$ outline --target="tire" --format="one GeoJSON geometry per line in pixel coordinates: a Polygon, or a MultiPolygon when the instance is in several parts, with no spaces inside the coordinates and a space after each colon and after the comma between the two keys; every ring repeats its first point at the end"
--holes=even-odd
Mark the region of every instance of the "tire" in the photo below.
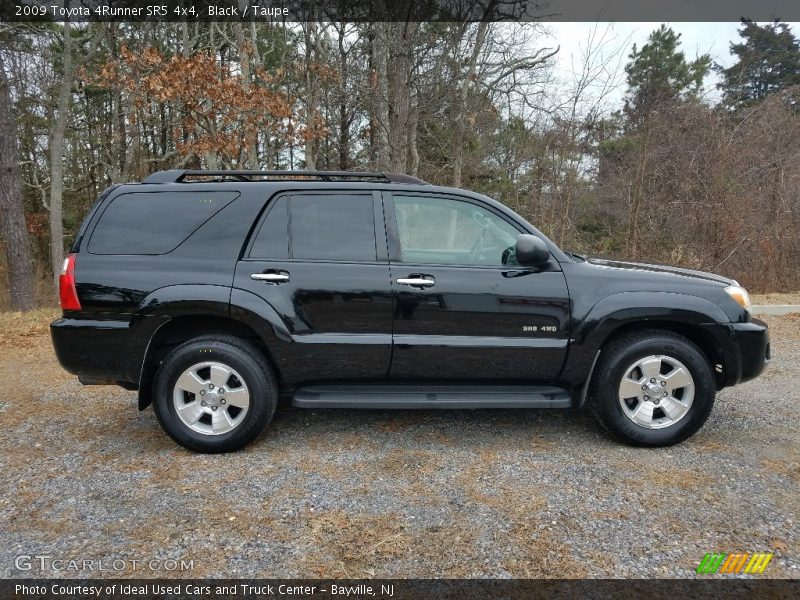
{"type": "Polygon", "coordinates": [[[161,363],[154,381],[154,411],[163,429],[178,444],[198,453],[221,453],[239,450],[252,441],[263,431],[274,415],[278,394],[276,379],[261,353],[252,345],[238,338],[227,336],[214,335],[195,338],[182,344],[171,351],[161,363]]]}
{"type": "Polygon", "coordinates": [[[716,390],[716,384],[712,369],[706,356],[697,346],[683,336],[664,330],[647,330],[620,336],[603,349],[590,388],[590,399],[592,410],[603,425],[619,439],[634,446],[657,447],[674,445],[688,438],[701,428],[706,421],[713,407],[716,390]]]}

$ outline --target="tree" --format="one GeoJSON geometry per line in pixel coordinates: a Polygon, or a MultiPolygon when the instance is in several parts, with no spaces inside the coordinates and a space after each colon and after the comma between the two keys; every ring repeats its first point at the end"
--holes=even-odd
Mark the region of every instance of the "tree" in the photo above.
{"type": "Polygon", "coordinates": [[[634,43],[628,64],[625,68],[629,90],[626,102],[626,112],[634,124],[641,125],[653,109],[659,106],[695,95],[701,87],[704,79],[710,70],[711,59],[708,54],[700,56],[695,61],[687,62],[684,53],[678,50],[681,35],[676,33],[664,24],[650,34],[648,42],[639,50],[634,43]]]}
{"type": "Polygon", "coordinates": [[[50,255],[55,289],[58,289],[60,269],[64,259],[63,213],[64,155],[64,140],[70,112],[70,106],[72,98],[72,86],[74,74],[72,58],[72,44],[71,25],[68,21],[63,26],[63,49],[61,54],[63,63],[61,80],[59,86],[56,109],[53,119],[52,134],[50,140],[50,162],[51,168],[49,209],[50,239],[50,255]]]}
{"type": "Polygon", "coordinates": [[[0,233],[4,241],[7,261],[11,308],[15,310],[31,310],[35,305],[33,267],[28,237],[17,160],[16,135],[16,125],[12,113],[10,92],[2,53],[0,51],[0,233]]]}
{"type": "Polygon", "coordinates": [[[737,57],[737,63],[726,69],[716,67],[723,79],[717,86],[723,91],[723,104],[735,109],[751,106],[771,94],[795,85],[800,85],[800,40],[794,37],[787,24],[776,22],[761,26],[751,20],[742,20],[742,27],[738,33],[744,41],[730,44],[731,53],[737,57]]]}
{"type": "Polygon", "coordinates": [[[650,120],[656,109],[663,107],[668,108],[685,99],[694,97],[701,87],[704,79],[710,68],[711,60],[709,55],[703,55],[691,62],[687,62],[684,53],[678,50],[680,36],[664,24],[650,34],[648,42],[640,50],[634,45],[626,67],[627,81],[629,89],[625,107],[630,127],[639,138],[637,167],[629,203],[630,209],[628,222],[627,251],[634,258],[638,253],[639,219],[644,197],[650,139],[650,120]]]}

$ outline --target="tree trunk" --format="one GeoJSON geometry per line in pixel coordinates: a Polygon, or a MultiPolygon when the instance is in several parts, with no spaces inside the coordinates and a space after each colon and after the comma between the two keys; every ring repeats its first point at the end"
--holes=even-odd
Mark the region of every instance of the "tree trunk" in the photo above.
{"type": "Polygon", "coordinates": [[[388,129],[389,115],[389,104],[387,100],[387,90],[388,86],[387,79],[388,52],[387,47],[387,30],[396,24],[374,23],[375,36],[372,49],[373,51],[374,79],[372,87],[372,118],[375,134],[374,140],[375,150],[375,170],[387,170],[389,163],[388,129]]]}
{"type": "Polygon", "coordinates": [[[11,310],[31,310],[35,303],[33,266],[23,206],[23,201],[18,170],[16,142],[17,138],[16,125],[12,112],[10,93],[2,55],[0,52],[0,236],[5,243],[11,310]]]}
{"type": "Polygon", "coordinates": [[[64,257],[63,242],[63,154],[65,134],[68,121],[73,77],[71,27],[70,22],[64,22],[63,27],[63,70],[57,105],[57,111],[54,117],[50,147],[51,173],[49,227],[50,231],[50,256],[55,288],[58,289],[58,281],[64,257]]]}
{"type": "MultiPolygon", "coordinates": [[[[251,90],[251,62],[250,55],[252,51],[249,42],[246,40],[243,25],[239,22],[235,22],[233,26],[235,36],[238,50],[241,71],[242,87],[245,93],[249,94],[251,90]]],[[[245,155],[243,167],[246,169],[252,170],[258,168],[257,131],[246,123],[244,137],[244,143],[245,155]]]]}
{"type": "Polygon", "coordinates": [[[339,151],[339,169],[345,172],[348,168],[350,148],[350,120],[348,112],[348,58],[344,47],[345,37],[345,27],[343,24],[339,31],[338,42],[340,65],[340,79],[339,102],[338,113],[339,111],[339,137],[338,141],[339,151]]]}
{"type": "Polygon", "coordinates": [[[467,111],[469,96],[475,74],[478,58],[483,47],[489,23],[481,22],[478,26],[474,47],[468,63],[468,69],[458,99],[457,109],[454,121],[454,130],[452,151],[453,157],[453,187],[461,187],[464,153],[464,139],[466,128],[467,111]]]}
{"type": "Polygon", "coordinates": [[[388,146],[389,170],[399,172],[407,172],[409,154],[409,123],[411,111],[411,84],[413,63],[412,58],[416,31],[419,23],[389,23],[389,30],[392,34],[386,73],[388,104],[388,146]]]}
{"type": "Polygon", "coordinates": [[[650,133],[650,117],[648,114],[645,119],[644,130],[644,138],[641,151],[633,199],[631,204],[627,236],[627,254],[632,259],[637,258],[638,252],[639,226],[639,217],[644,195],[644,181],[646,176],[647,156],[650,133]]]}
{"type": "Polygon", "coordinates": [[[305,49],[305,71],[304,75],[305,83],[307,118],[307,123],[310,130],[305,145],[305,161],[307,170],[317,170],[318,141],[313,131],[316,127],[320,118],[319,107],[319,87],[316,76],[312,72],[314,57],[314,51],[317,41],[317,23],[309,22],[303,25],[305,49]]]}
{"type": "Polygon", "coordinates": [[[409,169],[408,173],[412,176],[417,177],[418,173],[420,161],[418,141],[419,107],[417,103],[412,106],[409,127],[408,139],[409,151],[409,169]]]}

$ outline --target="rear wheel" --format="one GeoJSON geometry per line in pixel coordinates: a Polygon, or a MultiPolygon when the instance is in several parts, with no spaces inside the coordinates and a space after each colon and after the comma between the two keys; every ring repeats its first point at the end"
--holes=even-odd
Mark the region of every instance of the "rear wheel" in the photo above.
{"type": "Polygon", "coordinates": [[[614,435],[631,444],[641,446],[667,446],[681,442],[696,432],[707,420],[714,403],[716,387],[710,364],[701,350],[687,338],[667,331],[651,330],[625,335],[615,340],[604,349],[597,365],[590,390],[593,411],[599,419],[614,435]]]}
{"type": "Polygon", "coordinates": [[[175,348],[162,362],[155,379],[154,408],[158,419],[165,431],[179,444],[196,452],[215,453],[235,451],[249,443],[261,433],[273,416],[277,398],[277,385],[270,369],[257,349],[240,339],[226,336],[210,336],[193,339],[175,348]]]}

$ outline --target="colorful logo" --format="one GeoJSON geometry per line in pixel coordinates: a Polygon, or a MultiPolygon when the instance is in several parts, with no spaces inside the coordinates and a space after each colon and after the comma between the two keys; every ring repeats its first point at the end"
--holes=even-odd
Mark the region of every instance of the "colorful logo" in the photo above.
{"type": "Polygon", "coordinates": [[[736,574],[740,573],[753,574],[762,574],[774,555],[773,553],[707,553],[702,560],[696,570],[696,574],[712,574],[716,573],[729,574],[736,574]]]}

